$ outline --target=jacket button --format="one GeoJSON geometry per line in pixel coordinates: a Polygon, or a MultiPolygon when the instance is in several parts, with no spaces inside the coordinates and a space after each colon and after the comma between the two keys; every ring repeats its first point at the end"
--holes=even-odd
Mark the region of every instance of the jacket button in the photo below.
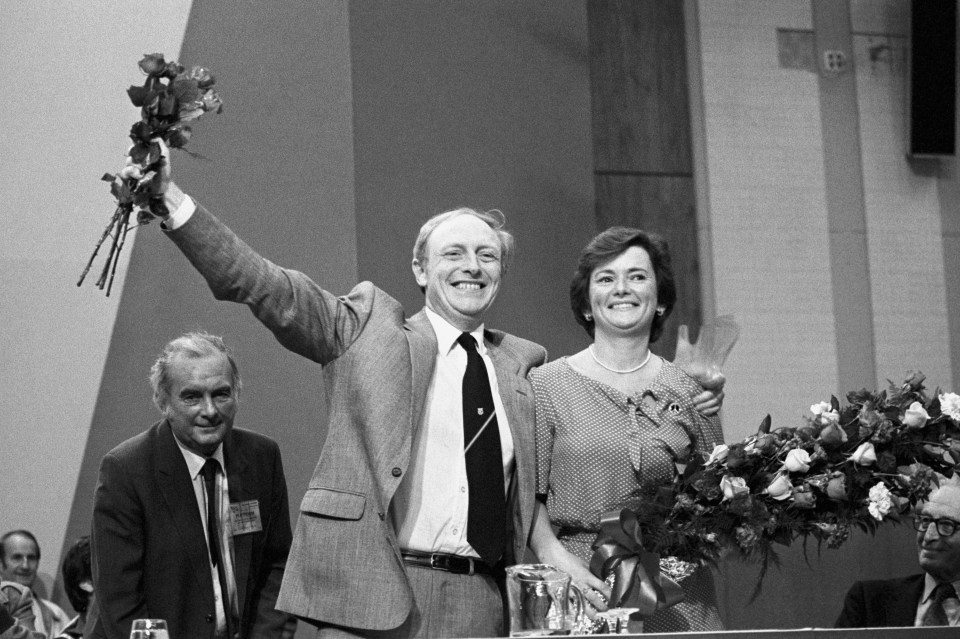
{"type": "Polygon", "coordinates": [[[402,474],[402,470],[398,467],[394,467],[391,472],[394,477],[400,477],[402,474]]]}
{"type": "Polygon", "coordinates": [[[381,511],[382,512],[378,512],[378,517],[382,520],[386,519],[385,518],[385,513],[381,511]]]}
{"type": "Polygon", "coordinates": [[[211,623],[214,621],[214,616],[210,614],[207,614],[205,618],[206,622],[211,623]]]}

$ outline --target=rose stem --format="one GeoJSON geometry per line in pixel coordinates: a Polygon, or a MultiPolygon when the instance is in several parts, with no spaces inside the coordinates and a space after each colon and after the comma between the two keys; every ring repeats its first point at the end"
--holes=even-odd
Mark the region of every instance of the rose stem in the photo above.
{"type": "Polygon", "coordinates": [[[120,214],[122,207],[118,206],[110,221],[104,230],[102,235],[96,245],[92,255],[91,256],[77,283],[77,287],[81,285],[92,266],[94,260],[107,236],[110,232],[116,222],[117,218],[120,214]]]}

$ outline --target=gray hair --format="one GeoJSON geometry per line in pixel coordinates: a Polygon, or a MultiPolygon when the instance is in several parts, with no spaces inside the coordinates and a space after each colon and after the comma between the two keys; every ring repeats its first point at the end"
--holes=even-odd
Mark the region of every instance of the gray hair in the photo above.
{"type": "Polygon", "coordinates": [[[232,353],[223,341],[222,337],[210,334],[204,331],[193,331],[185,334],[171,341],[166,345],[158,358],[151,367],[149,380],[153,391],[153,402],[162,413],[165,409],[170,391],[170,364],[176,356],[182,355],[188,358],[195,359],[221,354],[225,355],[230,363],[231,371],[231,376],[234,392],[238,397],[242,387],[242,383],[237,363],[232,353]]]}
{"type": "Polygon", "coordinates": [[[413,259],[423,266],[426,262],[426,245],[430,235],[439,225],[448,220],[463,215],[471,215],[481,220],[494,230],[500,242],[500,259],[501,269],[505,273],[514,249],[514,239],[511,233],[504,229],[506,222],[504,214],[499,209],[492,209],[488,211],[479,211],[465,206],[434,215],[421,228],[413,248],[413,259]]]}

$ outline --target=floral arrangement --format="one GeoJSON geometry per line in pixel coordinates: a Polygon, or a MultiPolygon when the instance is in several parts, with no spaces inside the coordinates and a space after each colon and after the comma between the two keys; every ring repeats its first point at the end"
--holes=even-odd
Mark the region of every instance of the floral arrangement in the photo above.
{"type": "Polygon", "coordinates": [[[864,390],[849,393],[843,407],[836,398],[813,405],[805,426],[772,429],[769,415],[762,422],[757,433],[736,444],[717,446],[707,460],[697,456],[678,472],[672,484],[663,487],[634,514],[644,550],[661,555],[661,569],[667,577],[682,578],[685,563],[715,562],[726,548],[762,564],[755,597],[770,562],[776,563],[775,545],[811,539],[832,549],[842,546],[854,528],[873,534],[881,524],[898,521],[899,516],[925,498],[938,482],[938,475],[950,477],[960,464],[960,395],[936,391],[931,397],[924,390],[922,373],[912,374],[901,386],[891,382],[887,391],[875,392],[864,390]]]}
{"type": "Polygon", "coordinates": [[[189,123],[209,111],[222,112],[221,98],[213,89],[215,78],[206,68],[195,66],[188,70],[176,62],[166,62],[162,53],[145,54],[138,66],[147,76],[143,86],[131,86],[127,92],[133,105],[141,108],[141,119],[131,127],[130,136],[133,144],[128,153],[127,164],[118,174],[105,174],[101,179],[110,183],[110,190],[117,203],[116,208],[76,285],[82,284],[104,242],[110,237],[111,241],[105,264],[96,285],[109,296],[120,254],[128,232],[133,211],[137,211],[137,225],[149,223],[155,216],[164,216],[168,214],[162,199],[154,196],[149,187],[151,182],[163,165],[164,160],[158,138],[171,148],[184,148],[193,133],[189,123]]]}

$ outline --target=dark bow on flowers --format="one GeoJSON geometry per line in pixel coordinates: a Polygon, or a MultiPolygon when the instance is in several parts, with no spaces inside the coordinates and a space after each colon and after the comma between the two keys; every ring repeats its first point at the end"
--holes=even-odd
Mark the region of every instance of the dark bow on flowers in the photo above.
{"type": "Polygon", "coordinates": [[[613,573],[615,577],[609,607],[621,607],[638,608],[638,615],[647,616],[676,604],[684,599],[684,592],[676,582],[660,573],[659,555],[643,549],[641,530],[635,513],[627,509],[619,511],[608,511],[601,516],[599,534],[593,545],[594,552],[590,564],[591,572],[603,580],[613,573]]]}

